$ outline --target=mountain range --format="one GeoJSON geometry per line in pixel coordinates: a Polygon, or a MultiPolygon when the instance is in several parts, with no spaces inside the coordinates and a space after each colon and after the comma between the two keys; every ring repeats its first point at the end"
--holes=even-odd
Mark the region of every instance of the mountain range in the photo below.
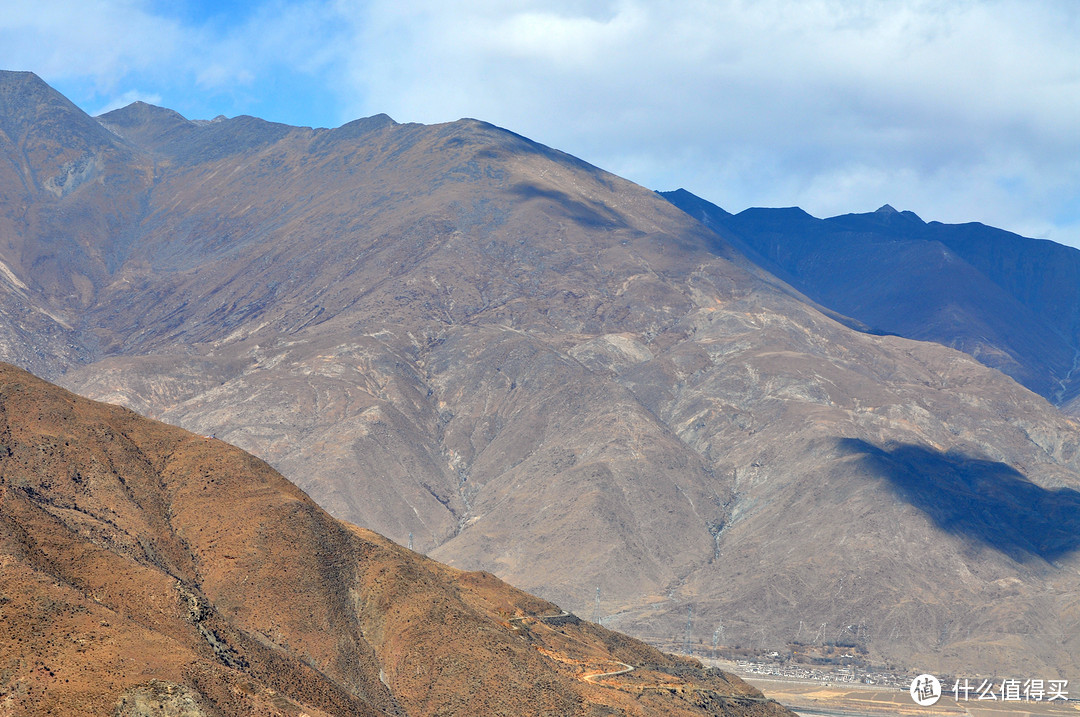
{"type": "MultiPolygon", "coordinates": [[[[917,335],[886,310],[889,298],[937,282],[924,247],[945,239],[898,239],[880,226],[932,224],[890,210],[819,224],[795,211],[723,217],[685,211],[653,192],[550,148],[475,119],[425,127],[373,116],[333,129],[294,128],[247,117],[200,122],[140,102],[92,119],[30,73],[0,74],[0,357],[81,393],[236,445],[267,461],[331,513],[458,568],[488,571],[563,608],[656,643],[791,654],[846,649],[867,664],[971,674],[1041,673],[1066,677],[1080,665],[1078,423],[1054,406],[1072,400],[1070,318],[1031,276],[1008,289],[992,278],[1010,266],[1008,241],[959,273],[976,294],[938,315],[936,335],[917,335]],[[769,249],[771,238],[820,236],[844,262],[853,237],[866,239],[858,273],[819,294],[814,271],[769,249]],[[962,331],[985,296],[993,318],[977,351],[962,331]],[[1014,374],[1038,392],[942,343],[957,345],[1014,374]],[[868,284],[866,315],[839,300],[868,284]]],[[[980,228],[965,251],[978,255],[984,233],[980,228]]]]}
{"type": "Polygon", "coordinates": [[[1073,414],[1080,382],[1080,251],[1045,240],[1030,239],[977,223],[954,225],[923,221],[911,211],[898,212],[888,204],[869,214],[851,214],[819,220],[798,209],[749,209],[733,215],[684,190],[660,194],[726,237],[759,264],[828,309],[855,320],[853,328],[935,342],[955,348],[1000,371],[1073,414]]]}
{"type": "Polygon", "coordinates": [[[484,573],[462,573],[415,554],[371,532],[336,521],[263,462],[229,445],[77,397],[6,363],[0,366],[0,607],[5,633],[0,643],[0,710],[7,715],[117,715],[121,717],[192,717],[236,715],[685,715],[778,715],[791,714],[739,680],[585,622],[484,573]]]}

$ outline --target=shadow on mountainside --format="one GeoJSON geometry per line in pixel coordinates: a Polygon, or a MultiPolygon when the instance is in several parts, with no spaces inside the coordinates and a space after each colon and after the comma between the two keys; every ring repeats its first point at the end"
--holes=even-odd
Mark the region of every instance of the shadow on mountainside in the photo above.
{"type": "Polygon", "coordinates": [[[842,450],[866,455],[866,464],[873,466],[873,473],[887,479],[899,496],[928,515],[939,527],[949,533],[978,541],[1022,562],[1034,555],[1051,562],[1080,548],[1080,492],[1069,488],[1047,489],[1038,486],[1007,464],[975,458],[961,453],[943,453],[919,445],[905,444],[881,448],[862,440],[846,438],[838,441],[842,450]]]}

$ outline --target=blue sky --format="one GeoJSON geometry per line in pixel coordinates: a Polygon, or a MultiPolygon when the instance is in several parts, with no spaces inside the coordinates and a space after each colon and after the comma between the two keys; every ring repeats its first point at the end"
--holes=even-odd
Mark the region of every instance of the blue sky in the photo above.
{"type": "Polygon", "coordinates": [[[440,122],[467,116],[484,119],[560,149],[654,189],[686,188],[734,212],[750,206],[800,206],[817,216],[872,210],[885,203],[946,222],[978,221],[1080,247],[1080,2],[1068,0],[689,0],[685,2],[548,0],[279,0],[240,3],[174,0],[45,0],[6,3],[0,15],[0,68],[34,71],[92,115],[139,99],[175,109],[191,119],[248,114],[291,124],[329,127],[383,111],[399,121],[440,122]]]}

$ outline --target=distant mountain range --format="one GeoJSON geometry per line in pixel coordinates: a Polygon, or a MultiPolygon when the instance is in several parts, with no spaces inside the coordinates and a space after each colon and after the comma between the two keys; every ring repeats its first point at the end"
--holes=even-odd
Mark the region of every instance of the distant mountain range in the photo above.
{"type": "Polygon", "coordinates": [[[1053,402],[1069,409],[1080,391],[1080,250],[1041,240],[1030,239],[977,223],[954,225],[923,221],[911,211],[899,212],[887,205],[870,214],[851,214],[820,220],[798,209],[748,209],[735,216],[685,190],[660,194],[737,245],[754,261],[822,305],[863,324],[869,330],[940,343],[962,351],[999,370],[1053,402]]]}
{"type": "Polygon", "coordinates": [[[91,119],[30,73],[3,73],[0,87],[0,356],[74,390],[237,445],[271,463],[337,518],[357,523],[456,567],[487,570],[566,609],[658,644],[831,659],[961,674],[1066,676],[1080,666],[1080,561],[1076,501],[1080,484],[1080,435],[1075,421],[1037,394],[953,348],[897,336],[921,324],[890,308],[892,298],[953,296],[956,307],[923,309],[942,342],[982,341],[980,351],[1060,403],[1075,395],[1072,374],[1067,287],[1042,292],[1034,267],[1005,287],[992,277],[1010,268],[1007,239],[979,262],[941,239],[899,239],[887,226],[937,228],[893,211],[819,222],[795,210],[713,216],[680,209],[661,196],[551,148],[474,119],[427,127],[374,116],[333,130],[289,127],[246,117],[199,123],[141,102],[91,119]],[[806,237],[794,226],[829,237],[849,279],[814,269],[815,243],[770,254],[769,237],[806,237]],[[846,297],[862,284],[871,313],[863,315],[802,283],[804,275],[846,297]],[[843,257],[854,237],[865,239],[854,260],[843,257]]]}

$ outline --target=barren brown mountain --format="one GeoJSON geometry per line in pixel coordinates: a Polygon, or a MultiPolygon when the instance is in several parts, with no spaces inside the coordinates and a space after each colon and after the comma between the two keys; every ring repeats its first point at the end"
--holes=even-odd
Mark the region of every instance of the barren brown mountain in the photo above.
{"type": "Polygon", "coordinates": [[[336,521],[263,462],[231,446],[69,394],[5,363],[0,366],[0,608],[5,632],[0,642],[0,713],[7,715],[349,715],[789,715],[739,680],[577,619],[484,573],[461,573],[400,547],[371,532],[336,521]]]}
{"type": "Polygon", "coordinates": [[[650,191],[504,130],[471,119],[437,126],[401,125],[381,116],[329,130],[286,127],[244,117],[197,124],[164,109],[137,103],[94,120],[67,106],[33,75],[3,75],[5,123],[21,132],[5,145],[3,277],[6,282],[3,355],[85,393],[239,445],[271,463],[333,513],[458,567],[486,570],[587,617],[598,609],[605,624],[657,642],[684,644],[688,609],[693,611],[690,642],[766,651],[845,645],[871,663],[948,672],[1064,676],[1080,668],[1078,426],[1040,398],[1001,374],[943,346],[853,332],[733,250],[724,239],[650,191]],[[28,321],[50,327],[39,342],[28,321]]]}

